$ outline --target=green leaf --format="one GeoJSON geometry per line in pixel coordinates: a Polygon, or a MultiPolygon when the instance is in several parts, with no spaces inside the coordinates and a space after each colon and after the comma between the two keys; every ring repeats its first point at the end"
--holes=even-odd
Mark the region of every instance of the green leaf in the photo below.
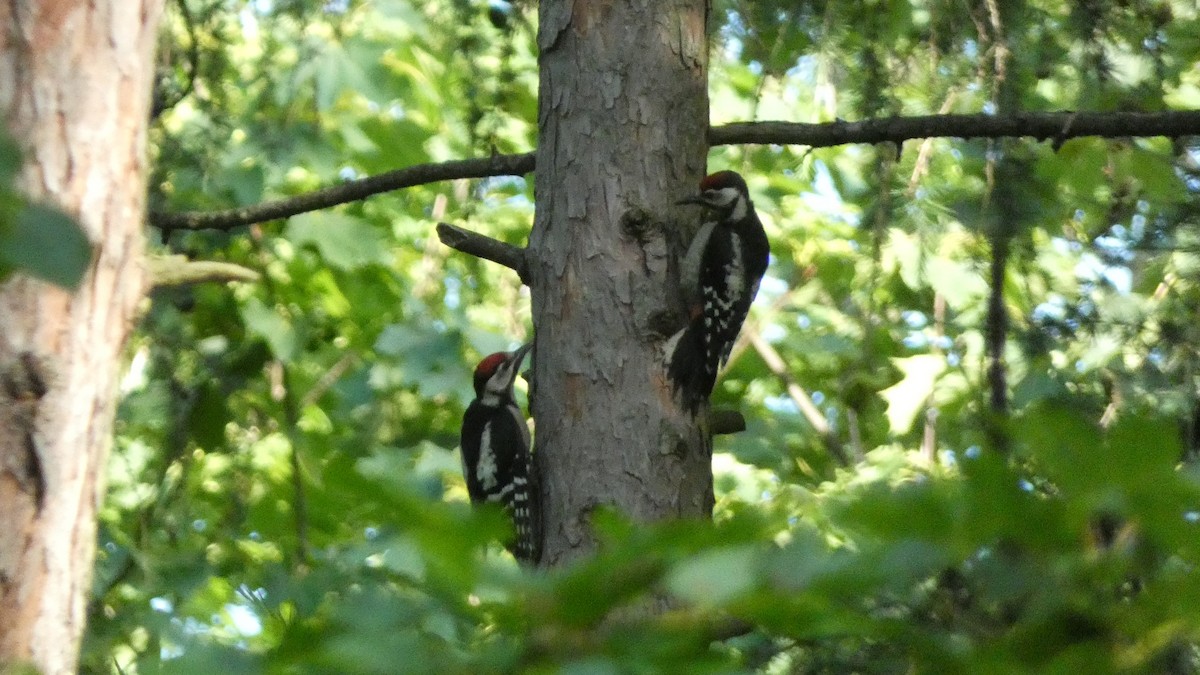
{"type": "Polygon", "coordinates": [[[385,263],[388,259],[386,242],[378,229],[359,219],[339,213],[308,213],[292,217],[289,221],[285,233],[286,238],[299,246],[309,244],[314,246],[326,262],[339,269],[350,270],[368,265],[385,263]]]}
{"type": "Polygon", "coordinates": [[[933,392],[936,379],[946,369],[945,359],[937,355],[919,355],[913,357],[892,359],[892,362],[903,372],[903,379],[891,387],[881,391],[880,395],[888,403],[887,416],[892,432],[898,434],[906,433],[911,429],[918,412],[922,409],[933,392]]]}
{"type": "Polygon", "coordinates": [[[472,370],[460,359],[463,343],[463,334],[457,331],[439,331],[421,326],[416,327],[393,323],[383,329],[375,344],[375,349],[382,354],[395,357],[401,370],[401,378],[403,382],[417,385],[422,393],[429,396],[453,395],[462,400],[469,400],[472,396],[472,370]]]}
{"type": "Polygon", "coordinates": [[[92,248],[86,235],[76,222],[60,211],[42,205],[28,205],[18,213],[9,230],[0,229],[0,262],[69,290],[77,289],[91,260],[92,248]]]}
{"type": "Polygon", "coordinates": [[[1013,392],[1012,407],[1018,410],[1041,400],[1063,398],[1069,396],[1069,390],[1060,380],[1045,372],[1029,372],[1016,386],[1013,392]]]}
{"type": "Polygon", "coordinates": [[[757,582],[755,571],[758,561],[758,550],[751,546],[740,546],[705,551],[678,564],[667,576],[667,586],[675,595],[688,602],[703,605],[719,605],[727,603],[749,592],[757,582]]]}
{"type": "Polygon", "coordinates": [[[1182,200],[1188,192],[1178,174],[1172,156],[1157,152],[1152,152],[1139,148],[1133,148],[1128,156],[1128,169],[1139,181],[1148,197],[1156,200],[1171,201],[1182,200]]]}
{"type": "Polygon", "coordinates": [[[276,357],[286,362],[294,359],[298,352],[298,339],[295,330],[290,322],[256,298],[250,298],[246,302],[241,311],[248,331],[263,338],[267,343],[276,357]]]}
{"type": "Polygon", "coordinates": [[[201,447],[210,451],[223,446],[225,442],[225,428],[229,418],[226,397],[211,383],[204,383],[195,394],[195,401],[187,417],[187,427],[196,443],[201,447]]]}
{"type": "Polygon", "coordinates": [[[977,271],[965,263],[941,257],[929,257],[925,263],[925,271],[931,287],[943,295],[950,307],[960,309],[984,297],[988,289],[987,283],[977,271]]]}

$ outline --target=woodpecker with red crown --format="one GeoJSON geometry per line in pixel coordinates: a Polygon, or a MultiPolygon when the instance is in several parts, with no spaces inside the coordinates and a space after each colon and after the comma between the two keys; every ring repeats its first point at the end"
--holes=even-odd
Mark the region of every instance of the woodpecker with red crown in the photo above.
{"type": "Polygon", "coordinates": [[[513,385],[525,356],[533,346],[532,341],[513,352],[500,352],[489,355],[480,362],[474,371],[474,388],[477,396],[469,405],[463,417],[460,442],[464,476],[472,504],[491,503],[501,504],[512,520],[515,537],[507,546],[519,562],[533,565],[539,561],[541,550],[541,517],[538,485],[530,451],[530,435],[524,416],[513,395],[513,385]]]}
{"type": "Polygon", "coordinates": [[[687,409],[694,414],[712,393],[719,369],[728,358],[767,268],[769,257],[769,242],[749,196],[747,185],[738,172],[719,171],[701,180],[699,194],[682,200],[677,204],[699,204],[714,216],[703,225],[689,247],[682,265],[681,284],[692,310],[689,324],[670,339],[666,346],[668,374],[687,409]]]}

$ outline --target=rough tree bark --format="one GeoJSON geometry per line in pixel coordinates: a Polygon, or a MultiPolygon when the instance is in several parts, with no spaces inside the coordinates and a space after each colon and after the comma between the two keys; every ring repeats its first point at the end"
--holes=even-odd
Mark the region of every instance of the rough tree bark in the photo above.
{"type": "Polygon", "coordinates": [[[712,505],[711,448],[706,434],[676,406],[663,373],[662,342],[685,321],[675,271],[685,237],[697,228],[673,202],[693,191],[706,166],[708,112],[705,0],[542,0],[539,9],[539,140],[536,159],[536,219],[527,254],[537,343],[533,361],[532,392],[546,534],[543,564],[554,565],[587,552],[593,545],[588,516],[596,506],[610,504],[639,520],[710,516],[712,505]]]}
{"type": "Polygon", "coordinates": [[[94,257],[79,290],[73,293],[17,275],[0,288],[0,672],[25,662],[45,673],[75,673],[92,571],[101,477],[110,440],[121,349],[143,290],[143,221],[145,186],[145,136],[153,71],[152,58],[162,0],[11,0],[0,3],[0,116],[26,157],[18,187],[33,200],[52,203],[79,220],[93,245],[94,257]]]}

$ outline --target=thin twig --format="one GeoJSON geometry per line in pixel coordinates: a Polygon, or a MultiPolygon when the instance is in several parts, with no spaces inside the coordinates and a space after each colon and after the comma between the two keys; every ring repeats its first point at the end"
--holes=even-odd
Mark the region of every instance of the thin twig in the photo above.
{"type": "MultiPolygon", "coordinates": [[[[299,426],[299,407],[294,383],[288,365],[277,353],[267,368],[271,399],[281,405],[284,418],[284,431],[289,443],[289,456],[293,494],[292,508],[294,513],[297,539],[296,548],[297,567],[307,567],[309,560],[309,549],[307,499],[299,454],[303,436],[299,426]]],[[[267,254],[264,249],[261,228],[254,227],[249,231],[258,256],[263,262],[264,270],[267,254]]],[[[279,297],[276,286],[270,274],[263,274],[262,285],[269,300],[279,297]]]]}
{"type": "MultiPolygon", "coordinates": [[[[936,441],[936,425],[938,413],[931,393],[926,402],[926,407],[925,423],[922,444],[922,454],[931,467],[937,463],[936,441]]],[[[932,354],[942,355],[941,342],[945,335],[945,326],[946,304],[945,296],[940,292],[935,292],[933,312],[934,322],[934,339],[932,349],[932,354]]]]}
{"type": "Polygon", "coordinates": [[[307,565],[309,560],[309,550],[307,500],[299,452],[303,434],[299,428],[299,410],[294,390],[294,385],[288,365],[281,360],[275,360],[273,366],[278,379],[272,395],[282,406],[290,448],[289,459],[293,492],[293,511],[295,516],[296,536],[296,554],[299,565],[307,565]]]}
{"type": "Polygon", "coordinates": [[[528,284],[528,276],[525,249],[446,223],[438,223],[436,230],[440,240],[443,244],[464,253],[494,262],[517,272],[523,283],[528,284]]]}
{"type": "Polygon", "coordinates": [[[300,399],[299,409],[303,409],[319,400],[345,373],[356,360],[353,352],[348,352],[337,361],[300,399]]]}
{"type": "MultiPolygon", "coordinates": [[[[909,180],[906,194],[911,199],[915,194],[922,178],[928,170],[933,147],[933,138],[926,138],[920,145],[912,173],[909,180]]],[[[947,114],[951,110],[958,95],[957,91],[953,89],[947,96],[939,110],[939,114],[947,114]]]]}
{"type": "Polygon", "coordinates": [[[848,466],[849,462],[841,442],[824,416],[812,401],[809,395],[792,377],[779,353],[752,327],[746,326],[743,331],[750,343],[763,359],[769,370],[781,380],[789,396],[809,423],[821,436],[832,457],[843,466],[848,466]]]}
{"type": "Polygon", "coordinates": [[[296,539],[296,564],[301,567],[307,566],[309,559],[309,551],[307,499],[299,453],[303,435],[299,427],[299,412],[288,365],[277,359],[271,363],[272,397],[282,405],[286,428],[285,433],[289,442],[289,452],[290,476],[293,490],[292,509],[295,517],[296,539]]]}
{"type": "Polygon", "coordinates": [[[211,229],[226,230],[255,223],[266,222],[356,201],[388,191],[452,179],[503,176],[520,176],[532,171],[534,167],[533,152],[516,155],[496,155],[489,157],[417,165],[343,183],[294,197],[276,200],[242,208],[211,212],[151,213],[149,217],[150,224],[166,231],[185,229],[211,229]]]}
{"type": "Polygon", "coordinates": [[[990,283],[985,331],[985,339],[987,358],[987,378],[989,386],[990,419],[987,424],[987,430],[993,445],[1001,454],[1005,454],[1008,446],[1006,433],[1002,427],[1008,412],[1007,381],[1004,355],[1008,326],[1008,315],[1004,300],[1004,285],[1009,255],[1009,241],[1006,233],[998,233],[991,238],[990,283]]]}

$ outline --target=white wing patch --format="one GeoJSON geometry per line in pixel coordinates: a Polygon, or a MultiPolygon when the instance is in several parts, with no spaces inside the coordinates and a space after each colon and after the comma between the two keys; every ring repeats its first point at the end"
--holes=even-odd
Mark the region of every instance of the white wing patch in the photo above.
{"type": "Polygon", "coordinates": [[[729,238],[730,254],[722,272],[724,284],[723,293],[719,293],[717,288],[706,286],[703,290],[705,305],[704,309],[706,361],[705,367],[708,372],[714,372],[728,357],[731,345],[725,341],[733,337],[726,334],[736,331],[744,317],[736,306],[746,298],[746,266],[742,238],[735,233],[729,238]]]}
{"type": "Polygon", "coordinates": [[[489,501],[493,501],[491,493],[497,485],[497,474],[498,468],[494,449],[492,445],[491,423],[489,421],[484,427],[481,437],[479,458],[476,477],[484,491],[489,495],[489,501]]]}
{"type": "Polygon", "coordinates": [[[731,248],[731,257],[726,270],[726,283],[727,295],[731,300],[730,305],[732,305],[732,299],[741,297],[745,290],[744,283],[744,264],[741,238],[735,235],[730,238],[731,248]]]}

